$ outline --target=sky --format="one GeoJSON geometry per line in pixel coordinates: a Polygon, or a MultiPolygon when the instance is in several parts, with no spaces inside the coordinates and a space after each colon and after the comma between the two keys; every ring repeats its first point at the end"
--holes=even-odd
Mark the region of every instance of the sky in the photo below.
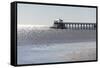
{"type": "Polygon", "coordinates": [[[53,25],[54,20],[57,19],[63,19],[64,22],[80,22],[84,23],[82,22],[87,23],[96,23],[96,8],[93,8],[79,7],[63,6],[56,6],[44,5],[28,4],[23,4],[19,3],[17,9],[18,9],[17,11],[18,17],[17,15],[18,19],[17,17],[18,21],[18,25],[49,25],[49,26],[53,25]]]}

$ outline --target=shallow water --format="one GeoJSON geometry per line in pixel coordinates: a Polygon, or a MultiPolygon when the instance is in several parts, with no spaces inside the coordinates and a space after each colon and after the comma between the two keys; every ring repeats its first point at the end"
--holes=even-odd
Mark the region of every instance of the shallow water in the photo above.
{"type": "Polygon", "coordinates": [[[18,53],[17,57],[18,55],[18,64],[29,64],[44,63],[61,62],[78,61],[91,60],[95,60],[96,58],[96,31],[94,30],[74,30],[62,29],[64,30],[60,29],[52,29],[48,27],[42,27],[26,26],[18,26],[18,38],[17,42],[18,44],[17,49],[18,53]]]}

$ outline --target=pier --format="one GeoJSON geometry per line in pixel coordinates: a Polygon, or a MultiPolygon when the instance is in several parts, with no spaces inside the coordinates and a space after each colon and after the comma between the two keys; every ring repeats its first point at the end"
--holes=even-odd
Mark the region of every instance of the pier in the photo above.
{"type": "Polygon", "coordinates": [[[53,28],[60,29],[94,29],[92,30],[96,29],[96,23],[86,23],[82,22],[84,23],[80,22],[81,23],[77,22],[63,22],[63,20],[59,19],[58,21],[54,21],[54,25],[53,28]]]}

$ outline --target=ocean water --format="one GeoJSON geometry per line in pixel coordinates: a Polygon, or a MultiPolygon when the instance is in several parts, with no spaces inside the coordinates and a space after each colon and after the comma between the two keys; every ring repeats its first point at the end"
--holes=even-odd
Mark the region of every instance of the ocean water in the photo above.
{"type": "Polygon", "coordinates": [[[46,63],[62,62],[79,61],[92,60],[96,60],[96,30],[82,30],[76,29],[74,30],[75,29],[70,30],[72,29],[52,29],[48,27],[44,26],[46,27],[41,26],[40,28],[40,26],[36,27],[38,26],[34,26],[26,25],[28,26],[22,25],[18,25],[17,38],[18,38],[17,43],[18,44],[17,47],[17,58],[18,64],[29,64],[46,63]]]}

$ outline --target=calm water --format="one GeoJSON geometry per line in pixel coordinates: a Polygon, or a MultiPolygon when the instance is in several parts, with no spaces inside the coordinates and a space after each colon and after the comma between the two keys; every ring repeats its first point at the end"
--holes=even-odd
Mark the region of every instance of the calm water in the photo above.
{"type": "Polygon", "coordinates": [[[44,27],[28,26],[23,25],[25,26],[20,25],[22,26],[18,26],[18,39],[17,43],[18,43],[17,49],[18,53],[18,64],[30,64],[45,63],[60,62],[77,61],[91,60],[95,60],[96,58],[96,31],[94,30],[78,30],[62,29],[64,30],[60,29],[52,29],[48,27],[44,27]]]}

